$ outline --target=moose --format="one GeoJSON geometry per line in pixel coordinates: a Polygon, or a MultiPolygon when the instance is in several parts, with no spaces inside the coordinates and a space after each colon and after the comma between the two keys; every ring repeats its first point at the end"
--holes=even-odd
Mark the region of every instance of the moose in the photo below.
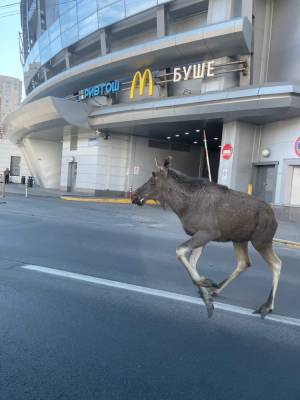
{"type": "Polygon", "coordinates": [[[158,166],[148,181],[134,192],[132,196],[132,203],[141,206],[149,199],[159,201],[164,208],[168,206],[178,216],[187,235],[192,236],[176,248],[176,256],[186,268],[194,284],[198,287],[199,293],[206,306],[209,319],[214,313],[213,296],[217,295],[244,271],[252,265],[248,253],[248,242],[252,243],[253,247],[259,252],[271,269],[273,277],[272,288],[266,302],[255,311],[263,318],[274,310],[274,302],[281,270],[281,261],[274,251],[272,245],[272,241],[277,228],[277,223],[272,208],[265,202],[255,197],[249,195],[209,181],[205,178],[192,178],[172,168],[170,156],[165,161],[163,166],[158,166]],[[236,269],[223,281],[217,284],[210,279],[200,275],[197,270],[197,262],[206,244],[210,242],[232,242],[234,247],[237,260],[236,269]]]}

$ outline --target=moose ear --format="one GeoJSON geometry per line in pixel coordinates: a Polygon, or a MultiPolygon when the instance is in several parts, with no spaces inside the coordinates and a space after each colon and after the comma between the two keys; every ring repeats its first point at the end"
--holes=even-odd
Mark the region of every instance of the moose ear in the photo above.
{"type": "Polygon", "coordinates": [[[168,169],[169,167],[170,169],[171,165],[172,158],[170,155],[164,162],[164,167],[168,169]]]}

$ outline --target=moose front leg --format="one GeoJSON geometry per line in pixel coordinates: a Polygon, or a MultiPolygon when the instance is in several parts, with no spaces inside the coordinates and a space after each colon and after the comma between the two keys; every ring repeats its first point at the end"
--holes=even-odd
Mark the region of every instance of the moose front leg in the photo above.
{"type": "Polygon", "coordinates": [[[176,253],[177,257],[183,264],[186,268],[194,284],[198,287],[200,295],[204,302],[206,306],[209,318],[212,316],[214,308],[213,303],[213,299],[209,289],[214,285],[211,281],[204,277],[200,276],[198,272],[196,267],[197,261],[201,254],[203,249],[204,245],[213,239],[211,235],[206,232],[201,231],[196,233],[192,238],[185,242],[176,249],[176,253]],[[190,259],[188,261],[187,255],[191,253],[190,259]]]}

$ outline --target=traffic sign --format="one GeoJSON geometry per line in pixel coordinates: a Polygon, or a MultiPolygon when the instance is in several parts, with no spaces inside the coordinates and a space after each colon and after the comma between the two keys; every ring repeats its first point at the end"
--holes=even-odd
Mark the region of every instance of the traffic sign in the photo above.
{"type": "Polygon", "coordinates": [[[230,159],[233,153],[233,148],[231,144],[224,144],[223,148],[222,149],[222,155],[223,159],[228,160],[230,159]]]}
{"type": "Polygon", "coordinates": [[[299,158],[300,156],[300,136],[296,139],[295,144],[295,152],[299,158]]]}

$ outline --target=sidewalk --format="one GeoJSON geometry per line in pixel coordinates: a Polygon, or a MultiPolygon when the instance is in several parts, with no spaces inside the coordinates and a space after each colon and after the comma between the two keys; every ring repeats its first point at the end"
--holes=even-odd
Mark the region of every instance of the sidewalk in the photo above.
{"type": "MultiPolygon", "coordinates": [[[[35,185],[32,188],[28,187],[28,196],[35,196],[60,198],[62,195],[66,195],[67,193],[59,190],[51,189],[45,189],[35,185]]],[[[5,186],[5,190],[8,195],[10,194],[14,194],[21,195],[25,196],[25,185],[23,184],[19,184],[11,183],[5,186]]]]}
{"type": "MultiPolygon", "coordinates": [[[[33,186],[32,188],[28,188],[28,197],[33,196],[55,198],[62,198],[63,200],[72,201],[88,202],[104,204],[130,204],[130,200],[125,198],[103,198],[79,194],[69,193],[53,189],[45,189],[38,186],[33,186]]],[[[278,223],[278,229],[275,236],[278,239],[286,241],[296,242],[300,244],[300,222],[296,222],[289,219],[286,214],[275,209],[275,211],[278,223]]],[[[10,184],[5,186],[7,195],[12,194],[21,195],[25,196],[25,185],[19,184],[10,184]]]]}

